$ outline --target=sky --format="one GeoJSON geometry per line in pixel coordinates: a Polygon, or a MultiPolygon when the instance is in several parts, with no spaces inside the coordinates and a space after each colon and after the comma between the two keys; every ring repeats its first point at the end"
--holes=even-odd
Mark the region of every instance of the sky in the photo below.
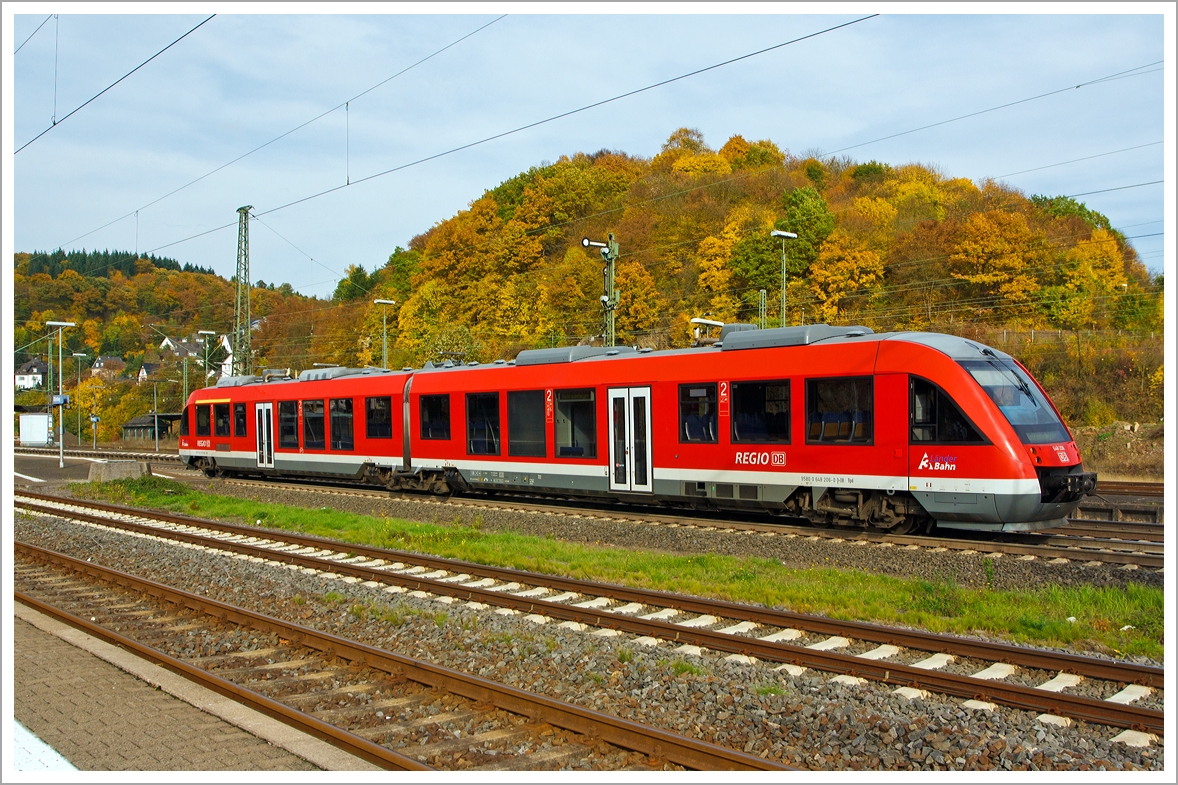
{"type": "Polygon", "coordinates": [[[68,6],[37,30],[55,6],[5,3],[6,129],[11,151],[52,128],[13,156],[6,250],[117,249],[164,255],[230,276],[236,271],[237,208],[250,204],[258,218],[250,224],[251,279],[291,284],[306,295],[329,296],[348,264],[379,268],[393,251],[519,172],[566,155],[608,148],[650,158],[679,126],[698,129],[716,150],[732,135],[773,141],[794,154],[847,155],[858,161],[929,164],[951,177],[995,178],[1030,194],[1070,195],[1108,216],[1129,238],[1152,273],[1164,266],[1165,170],[1173,170],[1174,128],[1164,84],[1174,84],[1164,31],[1173,28],[1173,4],[1076,6],[955,5],[584,5],[487,4],[426,6],[329,6],[187,4],[182,14],[165,5],[68,6]],[[813,37],[421,163],[416,161],[807,35],[813,37]],[[62,118],[212,14],[225,10],[77,112],[62,118]],[[227,167],[221,166],[326,112],[323,117],[227,167]],[[1020,101],[1011,106],[949,123],[943,121],[1020,101]]]}

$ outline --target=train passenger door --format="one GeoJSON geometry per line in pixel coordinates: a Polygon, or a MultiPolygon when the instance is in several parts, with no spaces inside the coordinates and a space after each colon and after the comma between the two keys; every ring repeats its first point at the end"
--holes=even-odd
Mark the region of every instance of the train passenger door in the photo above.
{"type": "Polygon", "coordinates": [[[268,402],[255,404],[257,427],[257,467],[262,468],[274,468],[273,449],[273,404],[268,402]]]}
{"type": "Polygon", "coordinates": [[[608,396],[610,431],[609,445],[610,469],[610,490],[646,492],[653,492],[653,463],[651,450],[650,387],[608,389],[608,396]]]}

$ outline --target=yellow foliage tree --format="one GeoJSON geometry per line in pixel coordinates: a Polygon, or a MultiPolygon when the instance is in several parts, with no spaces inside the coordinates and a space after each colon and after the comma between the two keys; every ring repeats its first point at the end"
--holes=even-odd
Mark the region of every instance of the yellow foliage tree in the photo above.
{"type": "Polygon", "coordinates": [[[881,284],[883,279],[883,264],[879,255],[843,232],[837,231],[826,240],[816,262],[810,267],[811,289],[815,302],[816,318],[822,322],[839,321],[841,308],[848,299],[864,297],[881,284]]]}
{"type": "Polygon", "coordinates": [[[963,226],[955,248],[947,260],[953,277],[972,285],[966,295],[965,310],[975,313],[989,313],[997,309],[1013,320],[1027,316],[1041,286],[1037,276],[1049,266],[1050,255],[1045,239],[1031,229],[1024,215],[998,210],[971,214],[963,226]]]}
{"type": "Polygon", "coordinates": [[[616,322],[616,327],[619,340],[624,343],[642,343],[649,346],[649,333],[654,327],[665,306],[656,286],[654,277],[639,261],[623,259],[617,263],[615,274],[615,284],[620,293],[616,322]]]}
{"type": "Polygon", "coordinates": [[[709,311],[714,319],[729,322],[736,321],[741,302],[738,296],[733,292],[734,272],[730,264],[734,249],[750,226],[756,223],[757,215],[749,205],[741,205],[732,210],[725,219],[725,225],[718,235],[705,237],[697,247],[698,285],[700,292],[709,293],[709,311]]]}

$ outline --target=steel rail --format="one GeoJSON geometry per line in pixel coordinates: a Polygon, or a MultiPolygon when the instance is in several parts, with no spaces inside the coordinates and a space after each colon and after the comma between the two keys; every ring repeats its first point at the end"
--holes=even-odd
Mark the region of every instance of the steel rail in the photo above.
{"type": "MultiPolygon", "coordinates": [[[[13,590],[15,600],[115,646],[128,650],[204,687],[385,769],[400,770],[433,771],[431,767],[376,744],[346,730],[333,726],[299,710],[291,708],[268,697],[215,675],[130,638],[48,604],[18,590],[13,590]]],[[[16,541],[14,548],[35,558],[42,558],[44,550],[16,541]]]]}
{"type": "MultiPolygon", "coordinates": [[[[65,450],[65,456],[134,459],[146,462],[156,462],[160,461],[173,462],[182,462],[182,458],[178,454],[170,453],[154,453],[134,451],[114,450],[80,450],[65,450]]],[[[16,447],[13,455],[58,455],[58,451],[44,448],[16,447]]]]}
{"type": "Polygon", "coordinates": [[[331,656],[337,656],[467,698],[483,704],[490,704],[538,723],[547,723],[582,735],[697,770],[791,770],[785,766],[749,754],[638,723],[447,668],[208,598],[16,540],[14,550],[45,560],[54,561],[80,573],[91,575],[226,621],[271,633],[331,656]]]}
{"type": "Polygon", "coordinates": [[[1129,482],[1103,481],[1098,479],[1094,494],[1101,493],[1116,495],[1143,496],[1164,496],[1164,483],[1154,482],[1129,482]]]}
{"type": "MultiPolygon", "coordinates": [[[[367,558],[406,562],[460,574],[466,572],[474,575],[645,604],[786,628],[796,626],[825,634],[840,635],[932,652],[945,652],[990,661],[1027,664],[1036,668],[1057,670],[1108,681],[1135,683],[1158,688],[1164,687],[1164,669],[1155,667],[890,627],[863,622],[837,620],[719,600],[674,595],[651,590],[530,573],[519,570],[336,541],[277,530],[88,502],[79,505],[121,514],[155,518],[173,524],[205,528],[260,539],[284,541],[315,549],[351,552],[367,558]]],[[[857,657],[819,652],[782,643],[767,644],[757,639],[689,629],[673,623],[631,619],[599,610],[587,610],[533,598],[516,597],[511,594],[264,548],[257,546],[80,513],[40,508],[51,515],[67,515],[95,523],[207,546],[367,580],[375,580],[482,603],[645,635],[655,632],[668,640],[696,643],[715,650],[754,655],[772,661],[800,664],[797,655],[818,656],[825,664],[821,669],[849,673],[867,662],[857,657]],[[856,668],[838,669],[852,663],[856,668]]],[[[907,666],[883,664],[878,672],[902,672],[907,666]]],[[[972,689],[993,686],[991,682],[967,678],[972,689]]],[[[56,503],[75,504],[74,500],[41,496],[56,503]]],[[[915,674],[928,674],[925,670],[908,668],[915,674]]],[[[978,693],[955,693],[973,697],[978,693]]]]}

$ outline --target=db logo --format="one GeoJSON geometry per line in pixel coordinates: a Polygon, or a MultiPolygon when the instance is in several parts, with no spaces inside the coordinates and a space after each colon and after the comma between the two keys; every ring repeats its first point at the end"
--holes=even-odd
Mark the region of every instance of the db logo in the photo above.
{"type": "Polygon", "coordinates": [[[772,466],[786,466],[786,454],[783,452],[773,452],[771,455],[772,466]]]}

